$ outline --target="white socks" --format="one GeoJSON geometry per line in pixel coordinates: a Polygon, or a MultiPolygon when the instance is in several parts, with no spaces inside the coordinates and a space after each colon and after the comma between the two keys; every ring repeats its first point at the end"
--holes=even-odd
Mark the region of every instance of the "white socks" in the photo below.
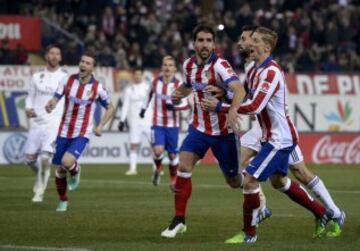
{"type": "Polygon", "coordinates": [[[137,171],[137,151],[130,151],[130,171],[135,172],[137,171]]]}
{"type": "Polygon", "coordinates": [[[337,207],[327,189],[321,179],[317,176],[315,176],[307,185],[307,186],[316,196],[318,198],[322,201],[321,202],[325,204],[326,208],[333,210],[334,214],[334,218],[336,218],[340,217],[341,213],[340,209],[337,207]]]}

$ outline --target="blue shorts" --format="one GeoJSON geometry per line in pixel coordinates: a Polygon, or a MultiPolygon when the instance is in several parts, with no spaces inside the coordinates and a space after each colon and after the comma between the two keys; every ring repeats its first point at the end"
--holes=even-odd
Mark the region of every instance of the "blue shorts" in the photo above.
{"type": "Polygon", "coordinates": [[[67,138],[57,136],[56,141],[55,140],[56,147],[54,156],[51,162],[55,165],[61,165],[61,161],[64,154],[67,152],[74,156],[77,160],[78,159],[84,150],[86,146],[89,141],[89,139],[85,137],[78,137],[69,139],[67,138]]]}
{"type": "Polygon", "coordinates": [[[291,146],[286,148],[276,149],[270,142],[262,143],[262,147],[258,153],[246,168],[246,171],[254,177],[259,181],[266,181],[268,177],[276,173],[279,173],[285,176],[287,175],[288,167],[289,156],[294,149],[296,145],[291,146]]]}
{"type": "Polygon", "coordinates": [[[178,152],[178,148],[179,128],[177,127],[170,127],[152,126],[151,129],[151,142],[153,146],[155,146],[159,145],[164,146],[165,150],[169,153],[176,153],[178,152]]]}
{"type": "Polygon", "coordinates": [[[238,150],[235,136],[233,133],[219,136],[214,136],[205,134],[197,130],[192,127],[189,127],[187,136],[185,138],[179,151],[185,151],[194,153],[202,159],[210,147],[214,155],[218,161],[221,169],[224,174],[229,177],[233,177],[238,175],[239,166],[238,159],[238,150]]]}

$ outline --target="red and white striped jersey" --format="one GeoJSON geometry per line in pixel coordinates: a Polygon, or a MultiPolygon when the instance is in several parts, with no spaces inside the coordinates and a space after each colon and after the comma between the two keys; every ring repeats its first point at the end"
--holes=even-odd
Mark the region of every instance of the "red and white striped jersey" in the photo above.
{"type": "Polygon", "coordinates": [[[95,111],[97,100],[105,108],[109,105],[110,99],[102,84],[100,83],[92,76],[88,83],[80,83],[78,74],[73,74],[61,81],[56,91],[54,96],[60,99],[63,95],[65,98],[65,104],[64,111],[58,131],[58,136],[68,138],[73,138],[81,136],[89,138],[93,131],[93,118],[95,111]]]}
{"type": "Polygon", "coordinates": [[[262,140],[266,141],[270,141],[275,144],[279,144],[281,148],[287,147],[298,143],[298,133],[287,111],[287,106],[286,85],[283,72],[280,66],[269,56],[260,66],[256,67],[254,62],[249,64],[246,70],[246,87],[248,94],[248,98],[240,107],[239,112],[247,114],[256,114],[260,125],[262,129],[262,140]]]}
{"type": "Polygon", "coordinates": [[[194,108],[190,122],[192,127],[199,131],[209,135],[222,135],[232,133],[232,130],[226,126],[227,114],[226,112],[214,112],[203,110],[200,105],[201,101],[209,95],[211,95],[203,91],[207,85],[216,85],[226,89],[228,84],[233,81],[239,81],[238,77],[228,62],[222,58],[213,53],[206,64],[202,65],[197,65],[195,57],[188,58],[183,65],[183,70],[185,82],[185,86],[193,89],[194,104],[194,108]]]}
{"type": "Polygon", "coordinates": [[[178,79],[174,77],[169,83],[164,83],[162,75],[153,80],[146,100],[143,105],[143,109],[147,109],[151,101],[152,97],[154,97],[153,106],[153,115],[152,124],[153,126],[170,127],[180,127],[180,115],[179,111],[184,110],[189,108],[189,105],[186,99],[182,100],[181,104],[174,106],[174,110],[169,110],[166,105],[172,105],[171,96],[172,92],[182,84],[178,79]]]}

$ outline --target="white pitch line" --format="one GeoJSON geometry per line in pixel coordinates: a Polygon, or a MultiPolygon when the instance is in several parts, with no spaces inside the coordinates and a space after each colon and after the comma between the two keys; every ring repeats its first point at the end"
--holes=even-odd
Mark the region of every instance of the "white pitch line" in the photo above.
{"type": "Polygon", "coordinates": [[[32,250],[36,250],[53,251],[92,251],[88,249],[78,248],[61,248],[53,247],[35,246],[28,246],[10,245],[0,245],[0,248],[3,249],[17,249],[32,250]]]}
{"type": "MultiPolygon", "coordinates": [[[[118,184],[139,185],[152,186],[152,184],[150,181],[148,182],[134,181],[114,180],[108,180],[94,179],[88,180],[90,179],[82,179],[81,181],[88,183],[99,183],[103,184],[107,183],[118,184]]],[[[196,187],[205,188],[211,188],[209,189],[216,188],[224,188],[226,189],[230,187],[226,185],[202,184],[196,184],[196,183],[192,186],[196,187]]],[[[329,190],[329,192],[335,193],[354,194],[360,194],[360,190],[329,190]]],[[[168,186],[168,184],[160,184],[160,186],[168,186]]]]}

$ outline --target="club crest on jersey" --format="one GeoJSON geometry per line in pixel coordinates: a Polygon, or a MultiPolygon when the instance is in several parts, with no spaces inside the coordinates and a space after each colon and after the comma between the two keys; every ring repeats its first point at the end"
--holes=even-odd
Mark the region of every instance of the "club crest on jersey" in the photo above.
{"type": "Polygon", "coordinates": [[[88,90],[86,94],[87,97],[90,98],[92,97],[94,92],[92,90],[88,90]]]}

